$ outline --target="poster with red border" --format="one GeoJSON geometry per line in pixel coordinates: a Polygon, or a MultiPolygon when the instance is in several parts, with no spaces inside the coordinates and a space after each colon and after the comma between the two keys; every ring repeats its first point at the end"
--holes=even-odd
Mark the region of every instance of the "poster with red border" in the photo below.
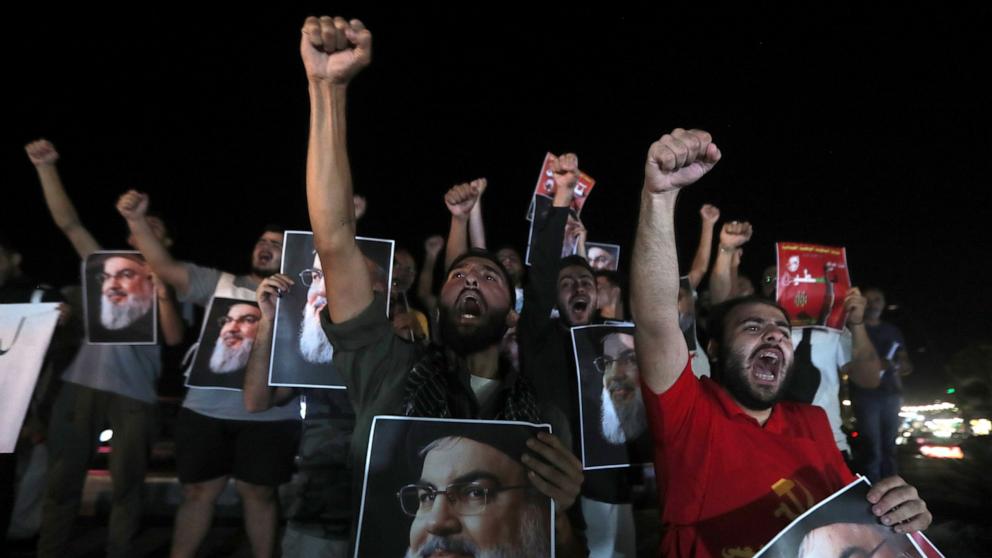
{"type": "Polygon", "coordinates": [[[786,310],[794,327],[824,327],[836,330],[843,329],[846,318],[844,299],[851,286],[845,248],[792,242],[778,242],[776,246],[777,267],[776,302],[786,310]]]}
{"type": "MultiPolygon", "coordinates": [[[[535,209],[535,196],[541,196],[546,198],[553,199],[556,190],[551,167],[551,161],[553,154],[549,152],[545,157],[539,177],[532,197],[532,201],[528,210],[527,220],[533,221],[535,209]]],[[[571,207],[572,212],[576,217],[580,215],[582,208],[596,183],[595,179],[580,170],[580,174],[571,207]]]]}

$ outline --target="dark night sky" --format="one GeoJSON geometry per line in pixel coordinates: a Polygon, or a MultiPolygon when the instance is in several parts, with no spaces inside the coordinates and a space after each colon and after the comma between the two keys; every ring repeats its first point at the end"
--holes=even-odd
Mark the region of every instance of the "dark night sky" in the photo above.
{"type": "MultiPolygon", "coordinates": [[[[675,126],[710,130],[725,156],[715,171],[682,195],[679,217],[681,258],[686,265],[695,246],[701,203],[716,203],[728,219],[749,219],[757,229],[745,255],[745,271],[755,277],[773,259],[772,242],[794,240],[847,246],[854,283],[880,285],[901,308],[898,319],[932,371],[949,355],[971,341],[991,337],[987,317],[992,298],[980,277],[988,272],[990,183],[989,12],[899,13],[846,8],[803,14],[769,10],[721,14],[613,9],[609,12],[521,11],[503,8],[475,13],[436,8],[383,10],[357,4],[339,8],[345,16],[362,18],[375,36],[375,60],[350,89],[349,134],[356,188],[371,204],[360,231],[419,248],[427,235],[447,231],[447,215],[440,197],[449,185],[479,176],[490,178],[485,205],[491,244],[526,242],[525,208],[545,151],[574,151],[598,184],[583,214],[591,240],[620,242],[630,254],[644,155],[650,142],[675,126]]],[[[78,259],[49,219],[22,144],[38,137],[50,138],[62,152],[61,173],[86,226],[108,247],[123,246],[124,226],[112,205],[123,189],[142,188],[176,231],[178,257],[243,271],[258,228],[269,220],[308,230],[303,181],[308,110],[305,79],[298,53],[299,26],[315,7],[270,9],[262,13],[162,13],[124,18],[109,11],[68,14],[41,12],[5,18],[2,46],[7,96],[1,152],[4,189],[0,226],[22,246],[31,275],[61,284],[77,281],[78,259]]]]}

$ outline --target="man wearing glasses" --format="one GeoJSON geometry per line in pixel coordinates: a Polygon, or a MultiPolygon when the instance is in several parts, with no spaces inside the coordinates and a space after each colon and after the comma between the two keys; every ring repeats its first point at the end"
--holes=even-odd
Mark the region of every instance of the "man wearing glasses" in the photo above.
{"type": "Polygon", "coordinates": [[[617,332],[606,335],[602,341],[603,355],[593,360],[597,370],[603,374],[603,388],[601,400],[601,419],[602,433],[605,440],[614,445],[622,445],[635,440],[646,431],[646,419],[640,387],[640,378],[636,358],[633,335],[617,332]]]}
{"type": "Polygon", "coordinates": [[[420,479],[399,489],[397,496],[403,512],[412,517],[408,558],[430,556],[440,552],[478,557],[496,556],[541,557],[549,556],[550,528],[549,498],[540,493],[527,478],[526,470],[519,460],[525,451],[524,438],[505,436],[500,440],[467,432],[462,436],[445,436],[430,442],[419,453],[423,463],[420,479]]]}

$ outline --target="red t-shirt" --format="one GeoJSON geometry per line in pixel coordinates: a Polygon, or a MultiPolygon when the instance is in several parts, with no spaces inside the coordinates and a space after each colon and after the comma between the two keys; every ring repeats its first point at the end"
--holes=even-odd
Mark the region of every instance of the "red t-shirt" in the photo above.
{"type": "Polygon", "coordinates": [[[643,392],[654,443],[654,455],[660,501],[664,502],[662,517],[663,537],[660,551],[663,556],[710,556],[722,558],[749,558],[801,513],[854,480],[835,444],[824,410],[811,405],[783,402],[776,404],[764,426],[746,414],[723,388],[707,377],[697,379],[692,373],[690,360],[674,385],[663,394],[655,395],[645,384],[643,392]]]}

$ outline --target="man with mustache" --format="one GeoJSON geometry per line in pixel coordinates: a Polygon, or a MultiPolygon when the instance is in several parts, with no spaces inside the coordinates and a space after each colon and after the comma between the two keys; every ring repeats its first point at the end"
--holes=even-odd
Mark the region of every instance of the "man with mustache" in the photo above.
{"type": "MultiPolygon", "coordinates": [[[[529,383],[499,357],[499,344],[505,330],[514,323],[513,288],[508,275],[493,254],[479,250],[470,251],[452,262],[439,297],[441,345],[425,349],[398,339],[385,315],[386,298],[373,294],[371,278],[356,242],[352,184],[346,145],[346,90],[351,79],[371,61],[372,35],[360,21],[326,17],[306,19],[302,32],[301,53],[309,83],[311,113],[306,182],[309,214],[316,248],[326,270],[327,308],[321,315],[325,331],[335,349],[333,364],[344,378],[357,418],[351,447],[357,475],[363,473],[373,415],[402,414],[410,416],[561,421],[542,416],[529,383]]],[[[582,542],[565,512],[573,505],[582,478],[581,464],[554,435],[532,440],[524,462],[529,470],[527,479],[538,491],[557,500],[556,530],[560,556],[585,555],[582,542]]]]}
{"type": "Polygon", "coordinates": [[[102,282],[100,304],[100,324],[108,330],[115,331],[127,328],[146,317],[153,306],[155,290],[152,278],[143,260],[121,255],[106,258],[103,264],[103,271],[96,278],[102,282]]]}
{"type": "MultiPolygon", "coordinates": [[[[176,420],[176,456],[178,477],[183,487],[183,500],[177,510],[171,554],[175,558],[195,555],[211,525],[215,502],[232,476],[243,504],[245,528],[254,553],[267,556],[274,550],[278,511],[275,489],[290,478],[299,437],[299,404],[297,398],[283,406],[253,414],[245,408],[242,394],[234,390],[190,388],[176,420]]],[[[146,194],[131,190],[118,199],[117,209],[126,220],[137,245],[156,276],[174,288],[180,300],[206,307],[214,297],[254,300],[254,291],[262,280],[278,271],[281,261],[283,230],[278,227],[268,225],[254,244],[250,273],[238,275],[173,259],[156,238],[146,217],[150,201],[146,194]]],[[[214,350],[226,354],[210,360],[219,370],[232,371],[248,353],[232,358],[229,353],[244,350],[254,328],[260,314],[246,310],[249,305],[235,305],[232,309],[242,308],[241,322],[227,322],[224,327],[228,342],[221,336],[218,342],[226,347],[214,350]]]]}
{"type": "Polygon", "coordinates": [[[646,430],[646,421],[640,387],[640,379],[636,359],[633,335],[617,332],[606,335],[602,341],[603,355],[596,360],[596,365],[603,373],[603,388],[601,400],[601,423],[603,436],[611,444],[620,445],[635,441],[646,430]]]}
{"type": "MultiPolygon", "coordinates": [[[[713,375],[719,382],[693,376],[689,354],[678,321],[678,261],[674,233],[674,208],[679,191],[710,172],[722,155],[706,131],[676,129],[651,145],[646,162],[640,216],[633,257],[632,306],[638,321],[635,335],[646,407],[655,445],[655,468],[660,473],[658,491],[664,500],[662,554],[668,556],[741,556],[755,553],[794,518],[854,480],[836,446],[824,411],[816,406],[780,401],[792,372],[793,352],[789,321],[783,309],[759,297],[735,298],[713,309],[710,331],[718,356],[713,375]]],[[[900,533],[924,529],[933,518],[914,489],[897,476],[877,482],[868,493],[867,502],[882,524],[900,533]]]]}
{"type": "Polygon", "coordinates": [[[512,432],[500,432],[499,440],[483,431],[467,429],[461,433],[440,437],[425,445],[419,452],[423,470],[418,480],[399,489],[397,495],[403,512],[413,518],[410,528],[407,558],[423,558],[446,553],[477,558],[542,558],[550,555],[548,526],[550,517],[549,501],[527,481],[527,469],[519,460],[525,452],[527,439],[512,432]]]}
{"type": "Polygon", "coordinates": [[[221,320],[222,326],[209,362],[209,367],[213,372],[222,374],[236,372],[244,368],[248,360],[255,337],[261,313],[257,307],[249,304],[232,304],[227,313],[221,320]]]}
{"type": "Polygon", "coordinates": [[[321,328],[319,314],[327,304],[326,294],[322,268],[319,257],[315,255],[311,269],[301,271],[301,279],[306,284],[309,280],[306,302],[303,310],[299,333],[299,350],[304,359],[308,362],[316,364],[330,363],[333,357],[333,348],[321,328]]]}
{"type": "MultiPolygon", "coordinates": [[[[107,539],[107,556],[132,556],[131,543],[140,526],[142,489],[150,450],[157,428],[157,386],[161,368],[161,349],[160,345],[90,344],[84,343],[62,375],[63,382],[53,406],[46,440],[49,451],[49,464],[37,553],[40,558],[60,558],[64,556],[75,518],[78,513],[87,471],[97,451],[99,433],[109,424],[113,434],[110,464],[113,493],[107,539]]],[[[56,164],[60,156],[51,142],[40,138],[24,147],[37,172],[46,204],[53,220],[83,261],[102,247],[82,222],[64,187],[56,164]]],[[[159,327],[165,345],[174,346],[183,342],[184,326],[172,293],[161,285],[157,285],[159,327]]],[[[173,243],[161,219],[149,215],[150,232],[165,249],[173,243]]],[[[132,237],[126,242],[135,248],[132,237]]]]}

